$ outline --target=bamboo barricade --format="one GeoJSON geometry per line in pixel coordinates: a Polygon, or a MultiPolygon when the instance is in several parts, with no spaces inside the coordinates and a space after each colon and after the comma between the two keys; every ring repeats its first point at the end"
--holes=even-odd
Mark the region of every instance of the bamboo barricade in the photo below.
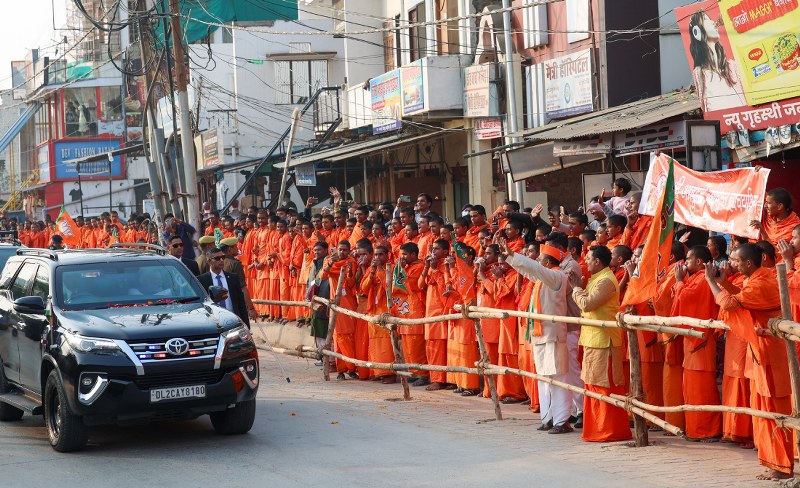
{"type": "MultiPolygon", "coordinates": [[[[312,359],[336,358],[361,367],[391,370],[407,377],[411,369],[430,371],[467,373],[485,376],[492,390],[493,375],[515,374],[537,380],[612,404],[646,420],[677,436],[683,436],[681,429],[660,419],[650,412],[664,413],[683,412],[723,412],[749,415],[776,421],[778,427],[800,431],[799,407],[795,404],[792,416],[742,407],[733,407],[721,405],[680,405],[667,407],[652,405],[634,397],[615,394],[604,395],[527,371],[490,364],[485,353],[485,344],[481,351],[481,360],[477,362],[475,368],[421,364],[409,364],[398,361],[402,358],[402,351],[398,343],[399,355],[394,363],[378,363],[347,357],[326,347],[320,350],[304,347],[295,350],[273,347],[274,352],[312,359]]],[[[276,305],[315,307],[326,306],[331,310],[331,322],[336,318],[334,313],[342,313],[393,331],[395,338],[397,326],[416,325],[467,318],[475,321],[479,345],[484,341],[479,322],[481,318],[503,318],[512,317],[529,318],[574,324],[626,329],[630,331],[641,330],[701,338],[705,338],[705,333],[684,327],[714,330],[731,330],[724,322],[683,317],[638,316],[620,312],[615,320],[594,320],[472,306],[455,306],[462,312],[416,319],[406,319],[384,314],[374,316],[360,313],[340,307],[333,301],[319,296],[309,301],[252,300],[254,303],[276,305]]],[[[794,349],[792,342],[800,342],[800,324],[787,318],[770,319],[769,329],[759,329],[758,334],[783,338],[794,349]]],[[[492,395],[496,416],[500,421],[502,417],[495,389],[492,395]]],[[[411,395],[404,395],[404,399],[409,400],[411,395]]],[[[333,328],[329,325],[329,337],[333,328]]],[[[796,378],[792,376],[793,388],[796,378]]]]}

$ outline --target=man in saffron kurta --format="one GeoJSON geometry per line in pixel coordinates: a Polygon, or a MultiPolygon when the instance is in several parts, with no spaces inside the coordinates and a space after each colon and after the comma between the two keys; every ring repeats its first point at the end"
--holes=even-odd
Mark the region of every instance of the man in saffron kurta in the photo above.
{"type": "MultiPolygon", "coordinates": [[[[668,406],[683,405],[683,337],[678,335],[660,334],[659,339],[663,349],[664,364],[663,369],[663,405],[668,406]]],[[[679,264],[683,264],[685,257],[685,249],[682,243],[674,241],[672,245],[672,251],[670,257],[670,266],[667,270],[665,278],[657,284],[657,293],[653,300],[655,315],[665,317],[670,315],[672,308],[672,293],[675,282],[675,269],[679,264]]],[[[665,413],[665,421],[685,431],[685,417],[683,412],[665,413]]]]}
{"type": "MultiPolygon", "coordinates": [[[[359,285],[359,293],[367,296],[367,312],[371,315],[378,315],[389,312],[386,275],[385,271],[389,252],[387,246],[379,246],[374,247],[373,258],[368,270],[364,275],[359,285]]],[[[375,324],[368,324],[369,342],[368,355],[369,361],[391,363],[395,361],[390,331],[375,324]]],[[[389,370],[372,369],[372,373],[385,384],[396,383],[396,374],[389,370]]]]}
{"type": "MultiPolygon", "coordinates": [[[[476,296],[475,276],[473,269],[473,263],[476,252],[471,246],[461,245],[462,253],[464,260],[460,262],[457,256],[450,256],[445,259],[448,303],[450,313],[455,312],[454,307],[455,303],[464,304],[474,303],[476,296]]],[[[448,327],[448,365],[467,367],[472,368],[480,358],[476,332],[473,321],[468,319],[458,319],[451,322],[448,327]]],[[[456,392],[460,393],[464,396],[472,396],[478,394],[479,376],[474,374],[460,373],[453,373],[448,375],[457,386],[456,392]]]]}
{"type": "MultiPolygon", "coordinates": [[[[751,408],[788,415],[792,413],[790,379],[785,345],[781,339],[757,335],[755,329],[760,328],[766,329],[770,318],[781,316],[780,299],[776,277],[772,271],[761,266],[762,252],[755,246],[748,243],[737,247],[730,255],[730,266],[746,276],[741,289],[734,288],[723,276],[716,277],[716,266],[706,265],[706,280],[721,308],[729,313],[731,330],[748,342],[748,353],[745,374],[751,379],[751,408]]],[[[758,479],[792,478],[794,465],[791,430],[777,427],[775,420],[753,417],[753,433],[760,463],[768,468],[767,472],[758,479]]]]}
{"type": "MultiPolygon", "coordinates": [[[[503,310],[513,310],[516,305],[516,292],[517,272],[513,270],[501,255],[498,263],[492,271],[494,275],[494,307],[503,310]]],[[[498,345],[498,366],[519,369],[518,354],[519,347],[517,338],[518,328],[516,317],[500,318],[500,331],[498,345]]],[[[496,378],[496,382],[498,398],[505,403],[521,403],[527,398],[521,376],[516,375],[501,375],[496,378]]],[[[509,251],[514,252],[510,247],[506,242],[509,251]]]]}
{"type": "MultiPolygon", "coordinates": [[[[419,287],[426,293],[425,306],[425,313],[427,317],[443,315],[447,307],[448,298],[445,294],[447,290],[447,284],[444,260],[450,252],[450,242],[440,238],[432,244],[432,253],[424,260],[424,267],[419,279],[419,287]]],[[[447,365],[447,349],[448,327],[446,322],[436,322],[425,325],[425,339],[427,364],[440,365],[447,365]]],[[[447,372],[430,372],[430,383],[425,390],[433,391],[447,387],[447,372]]]]}
{"type": "MultiPolygon", "coordinates": [[[[624,376],[622,362],[623,353],[621,349],[621,330],[583,325],[579,343],[584,348],[582,378],[588,391],[607,395],[611,393],[624,394],[624,376]]],[[[607,320],[613,320],[620,307],[618,283],[608,266],[611,260],[611,253],[606,247],[592,246],[587,254],[586,263],[592,275],[586,289],[574,288],[572,295],[584,318],[607,320]]],[[[604,442],[626,440],[632,437],[627,412],[620,408],[592,398],[585,396],[584,405],[584,419],[582,439],[591,442],[604,442]]]]}
{"type": "MultiPolygon", "coordinates": [[[[321,280],[329,279],[332,301],[338,287],[339,280],[343,280],[341,295],[339,306],[350,310],[356,310],[357,305],[355,289],[355,272],[357,264],[350,254],[349,242],[343,240],[338,246],[337,250],[328,257],[319,276],[321,280]]],[[[335,350],[345,356],[355,358],[355,319],[347,314],[338,313],[336,317],[333,335],[335,350]]],[[[350,377],[357,379],[356,366],[337,358],[336,363],[338,374],[338,379],[344,379],[344,373],[348,373],[350,377]]]]}
{"type": "MultiPolygon", "coordinates": [[[[705,281],[704,266],[714,260],[705,246],[693,246],[688,252],[684,266],[675,267],[676,282],[673,288],[673,304],[670,316],[683,316],[701,319],[712,319],[718,316],[718,307],[705,281]]],[[[683,367],[684,371],[683,384],[684,403],[691,405],[720,405],[720,400],[716,378],[716,338],[712,330],[705,329],[706,339],[683,337],[684,355],[683,367]]],[[[722,417],[720,412],[685,412],[686,434],[690,440],[716,440],[722,435],[722,417]]]]}
{"type": "Polygon", "coordinates": [[[765,199],[764,212],[764,218],[760,221],[752,221],[750,225],[760,230],[760,235],[761,239],[769,241],[773,246],[777,247],[778,241],[783,240],[787,241],[791,239],[791,235],[794,228],[800,224],[800,219],[792,209],[793,200],[791,195],[785,188],[776,188],[769,191],[765,199]]]}
{"type": "MultiPolygon", "coordinates": [[[[730,332],[726,334],[724,357],[724,363],[721,401],[723,405],[734,407],[749,407],[751,394],[749,380],[745,375],[745,367],[748,350],[747,341],[735,333],[730,332]]],[[[723,440],[740,443],[745,447],[753,447],[753,418],[748,415],[723,412],[723,440]]],[[[723,266],[723,276],[737,289],[741,289],[746,277],[738,272],[728,273],[729,266],[723,266]]],[[[730,323],[730,318],[728,310],[720,309],[718,319],[726,323],[730,323]]]]}
{"type": "MultiPolygon", "coordinates": [[[[414,242],[408,242],[399,247],[400,254],[397,264],[405,271],[406,279],[406,294],[392,294],[393,304],[392,314],[401,318],[421,318],[425,316],[425,305],[422,291],[419,286],[419,279],[424,268],[424,263],[418,259],[419,248],[414,242]]],[[[399,326],[399,333],[401,337],[401,343],[406,363],[426,364],[425,331],[424,325],[399,326]]],[[[412,374],[418,378],[412,386],[427,386],[430,382],[428,372],[420,370],[410,370],[412,374]]]]}
{"type": "MultiPolygon", "coordinates": [[[[496,244],[492,244],[487,247],[484,256],[484,261],[478,265],[478,278],[480,282],[478,286],[478,306],[485,307],[495,308],[495,284],[496,278],[492,270],[497,264],[499,253],[499,248],[496,244]]],[[[480,320],[482,332],[486,348],[487,355],[491,364],[497,364],[498,360],[498,349],[500,337],[500,319],[485,318],[480,320]]],[[[483,397],[487,398],[491,397],[488,381],[484,381],[483,397]]]]}

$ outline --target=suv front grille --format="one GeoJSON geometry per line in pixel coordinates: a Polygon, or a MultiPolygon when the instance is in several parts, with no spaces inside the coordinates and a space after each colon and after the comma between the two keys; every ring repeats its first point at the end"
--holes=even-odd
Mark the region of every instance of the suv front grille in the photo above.
{"type": "Polygon", "coordinates": [[[188,385],[204,384],[208,385],[220,382],[226,373],[220,370],[209,370],[207,371],[200,371],[181,373],[154,374],[134,377],[130,379],[139,389],[148,389],[188,385]]]}
{"type": "Polygon", "coordinates": [[[168,351],[166,345],[170,339],[164,339],[144,341],[128,341],[128,344],[140,362],[144,364],[165,361],[180,361],[213,358],[217,352],[220,339],[219,335],[212,337],[203,337],[185,338],[189,345],[189,349],[184,353],[179,355],[175,355],[168,351]]]}

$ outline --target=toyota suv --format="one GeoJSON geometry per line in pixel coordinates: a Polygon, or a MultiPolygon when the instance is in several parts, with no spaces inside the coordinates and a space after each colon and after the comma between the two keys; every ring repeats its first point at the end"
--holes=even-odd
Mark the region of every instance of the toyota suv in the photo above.
{"type": "Polygon", "coordinates": [[[107,424],[134,425],[155,421],[192,419],[208,413],[215,431],[222,434],[243,434],[253,426],[259,374],[258,353],[247,326],[234,314],[213,304],[203,287],[180,261],[166,255],[158,245],[138,248],[51,251],[40,249],[20,249],[7,262],[0,276],[0,421],[20,420],[24,413],[43,415],[49,440],[55,450],[64,452],[82,449],[87,441],[87,426],[107,424]]]}

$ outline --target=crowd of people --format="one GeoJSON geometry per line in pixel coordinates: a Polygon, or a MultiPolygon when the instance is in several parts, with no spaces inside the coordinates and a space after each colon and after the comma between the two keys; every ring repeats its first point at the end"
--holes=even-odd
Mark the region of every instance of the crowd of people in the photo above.
{"type": "MultiPolygon", "coordinates": [[[[253,300],[299,301],[319,296],[338,299],[341,307],[371,315],[390,314],[411,319],[454,313],[459,304],[591,319],[615,320],[617,312],[725,320],[731,331],[705,330],[705,339],[637,330],[645,402],[654,405],[727,405],[787,414],[792,413],[788,361],[784,340],[755,332],[781,313],[775,263],[787,263],[794,318],[800,317],[800,219],[792,209],[792,197],[784,188],[772,189],[766,196],[763,220],[751,222],[761,237],[756,241],[677,225],[667,274],[659,281],[657,294],[624,310],[620,305],[638,265],[653,218],[637,213],[642,193],[631,191],[630,181],[620,177],[608,196],[605,190],[586,207],[567,213],[563,207],[521,209],[513,200],[491,211],[480,205],[465,205],[459,218],[447,223],[431,209],[434,199],[425,193],[372,207],[349,202],[345,206],[337,189],[331,189],[332,207],[316,210],[311,198],[303,210],[249,208],[246,213],[222,217],[211,211],[199,232],[169,214],[161,230],[172,255],[183,260],[195,274],[208,273],[211,259],[224,259],[225,271],[238,276],[245,302],[240,314],[255,318],[308,325],[319,346],[326,343],[329,309],[257,304],[253,300]]],[[[491,364],[529,371],[602,394],[628,394],[630,387],[627,335],[617,329],[511,317],[479,320],[491,364]]],[[[541,431],[565,435],[580,427],[584,441],[606,442],[630,439],[630,418],[624,410],[598,400],[515,375],[496,376],[497,394],[503,403],[524,403],[542,416],[541,431]]],[[[743,448],[757,448],[760,462],[769,469],[761,479],[791,478],[794,460],[791,431],[767,419],[724,412],[677,412],[658,415],[685,432],[690,441],[738,443],[743,448]]],[[[480,352],[472,319],[399,327],[401,348],[407,363],[474,367],[480,352]]],[[[381,363],[396,362],[389,331],[345,314],[337,314],[333,334],[334,348],[344,356],[381,363]]],[[[434,390],[450,390],[463,396],[490,397],[489,388],[478,375],[411,370],[414,386],[434,390]]],[[[336,359],[337,377],[396,383],[394,371],[358,367],[336,359]]],[[[102,244],[115,220],[112,213],[107,222],[100,219],[86,237],[102,244]]],[[[138,240],[151,240],[154,236],[134,234],[134,224],[126,231],[138,240]]]]}

